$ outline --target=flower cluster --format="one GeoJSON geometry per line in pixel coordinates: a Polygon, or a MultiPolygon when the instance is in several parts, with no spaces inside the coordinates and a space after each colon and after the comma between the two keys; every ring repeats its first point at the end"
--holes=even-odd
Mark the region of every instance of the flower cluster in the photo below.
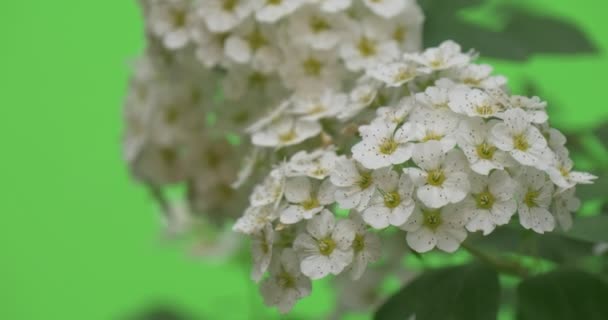
{"type": "MultiPolygon", "coordinates": [[[[268,108],[296,92],[302,97],[292,114],[304,120],[295,122],[288,118],[273,126],[284,128],[288,135],[258,134],[256,140],[263,144],[293,144],[321,131],[316,121],[333,115],[336,106],[346,102],[345,97],[328,94],[322,97],[322,102],[333,107],[325,111],[309,99],[327,88],[338,90],[363,73],[368,66],[397,57],[400,51],[415,51],[420,49],[423,16],[417,4],[411,0],[175,0],[141,0],[147,43],[145,53],[135,61],[124,110],[126,126],[124,137],[124,156],[134,176],[139,180],[158,189],[177,184],[185,185],[189,209],[201,217],[222,220],[238,215],[247,201],[245,192],[234,192],[233,186],[242,186],[249,174],[237,177],[238,166],[245,161],[252,175],[260,171],[259,151],[252,149],[247,141],[238,141],[245,127],[261,116],[268,108]]],[[[266,123],[261,122],[249,128],[266,127],[266,123]]]]}
{"type": "Polygon", "coordinates": [[[419,53],[408,53],[366,69],[366,73],[352,85],[352,90],[344,92],[330,88],[317,95],[295,94],[249,128],[252,143],[257,146],[274,148],[283,157],[250,195],[250,205],[234,226],[234,230],[251,236],[254,261],[252,279],[262,282],[262,293],[267,304],[276,306],[285,313],[296,301],[310,294],[311,280],[346,273],[354,279],[360,278],[367,266],[381,257],[382,245],[377,231],[393,226],[406,232],[402,238],[413,251],[426,252],[435,248],[447,252],[456,252],[469,233],[479,231],[486,235],[517,217],[522,227],[540,234],[554,230],[557,225],[566,230],[572,225],[571,213],[577,210],[579,202],[575,197],[575,185],[593,182],[594,176],[573,170],[563,134],[549,126],[545,102],[539,98],[513,95],[508,92],[505,77],[492,75],[492,67],[473,63],[475,53],[463,53],[459,45],[451,41],[419,53]]]}

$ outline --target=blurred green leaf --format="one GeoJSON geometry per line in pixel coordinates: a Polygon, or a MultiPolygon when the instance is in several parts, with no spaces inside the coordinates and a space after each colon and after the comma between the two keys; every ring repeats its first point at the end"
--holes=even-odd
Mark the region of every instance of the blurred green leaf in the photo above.
{"type": "Polygon", "coordinates": [[[608,242],[608,215],[597,215],[599,216],[581,217],[575,219],[572,229],[565,233],[569,237],[595,243],[600,242],[608,242]]]}
{"type": "Polygon", "coordinates": [[[416,320],[459,320],[495,319],[498,311],[499,291],[499,284],[497,272],[485,265],[477,264],[468,265],[439,269],[426,272],[407,285],[394,295],[377,310],[374,319],[385,320],[408,319],[411,315],[416,315],[416,320]]]}
{"type": "Polygon", "coordinates": [[[498,228],[488,236],[483,236],[478,233],[471,235],[467,241],[471,242],[474,246],[482,250],[519,254],[519,255],[540,257],[560,264],[567,263],[572,263],[581,258],[592,255],[592,250],[593,244],[574,237],[569,237],[559,233],[547,233],[540,235],[515,225],[510,225],[498,228]]]}
{"type": "Polygon", "coordinates": [[[447,39],[452,39],[459,43],[465,48],[474,48],[486,57],[524,61],[534,54],[542,53],[561,54],[597,53],[597,48],[582,30],[572,23],[532,12],[516,6],[506,4],[497,9],[496,15],[503,17],[506,22],[501,30],[490,30],[480,25],[466,21],[460,16],[454,13],[463,9],[482,5],[485,1],[479,0],[457,0],[447,1],[427,0],[422,2],[426,18],[424,28],[424,47],[434,46],[447,39]]]}
{"type": "Polygon", "coordinates": [[[569,270],[561,270],[526,279],[518,286],[517,320],[570,320],[574,319],[597,320],[603,320],[608,319],[608,304],[606,300],[608,296],[608,285],[598,277],[581,271],[569,270]]]}

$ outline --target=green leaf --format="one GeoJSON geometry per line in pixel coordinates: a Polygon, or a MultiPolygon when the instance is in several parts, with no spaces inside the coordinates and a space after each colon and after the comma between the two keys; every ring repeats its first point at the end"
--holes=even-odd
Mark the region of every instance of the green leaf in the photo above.
{"type": "Polygon", "coordinates": [[[478,233],[472,234],[467,241],[471,242],[474,246],[485,251],[494,251],[506,253],[513,253],[526,256],[539,257],[558,263],[571,263],[584,257],[592,255],[592,250],[593,244],[574,237],[566,236],[559,233],[546,233],[541,235],[524,229],[519,226],[510,225],[500,227],[495,230],[489,236],[483,236],[478,233]]]}
{"type": "Polygon", "coordinates": [[[569,237],[576,239],[597,243],[598,242],[608,242],[608,215],[597,215],[599,216],[584,217],[580,217],[574,220],[572,229],[565,233],[569,237]]]}
{"type": "Polygon", "coordinates": [[[606,300],[608,296],[608,285],[598,277],[581,271],[571,270],[559,270],[523,280],[517,290],[518,297],[517,310],[518,320],[570,320],[575,319],[596,320],[603,320],[608,319],[608,304],[606,300]]]}
{"type": "Polygon", "coordinates": [[[426,272],[407,285],[385,302],[376,312],[374,319],[379,320],[398,320],[406,319],[416,314],[416,320],[477,320],[496,319],[499,300],[499,285],[497,273],[491,268],[485,265],[477,264],[468,265],[439,269],[426,272]]]}

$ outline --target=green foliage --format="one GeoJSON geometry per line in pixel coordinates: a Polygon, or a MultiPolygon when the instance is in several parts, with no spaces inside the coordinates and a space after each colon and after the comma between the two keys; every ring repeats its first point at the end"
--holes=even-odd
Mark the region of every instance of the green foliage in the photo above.
{"type": "Polygon", "coordinates": [[[498,275],[494,269],[485,265],[477,264],[468,265],[446,268],[430,271],[425,273],[406,286],[388,300],[376,313],[374,319],[385,320],[407,319],[415,314],[417,320],[452,320],[463,319],[470,320],[495,319],[498,311],[499,291],[498,275]]]}
{"type": "Polygon", "coordinates": [[[518,297],[517,314],[517,320],[569,320],[574,319],[597,320],[608,319],[608,305],[605,301],[608,297],[608,285],[598,277],[584,272],[571,270],[561,270],[526,279],[520,284],[517,290],[518,297]]]}
{"type": "Polygon", "coordinates": [[[567,232],[566,235],[573,238],[591,242],[608,242],[608,215],[597,215],[599,216],[585,217],[580,217],[574,221],[572,229],[567,232]]]}

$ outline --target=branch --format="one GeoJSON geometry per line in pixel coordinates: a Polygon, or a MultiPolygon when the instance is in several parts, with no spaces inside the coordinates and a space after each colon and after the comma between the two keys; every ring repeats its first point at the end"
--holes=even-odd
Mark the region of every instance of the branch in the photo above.
{"type": "Polygon", "coordinates": [[[484,263],[488,264],[492,266],[500,272],[503,273],[523,278],[527,277],[531,273],[529,269],[517,262],[501,259],[497,257],[489,255],[486,253],[481,251],[465,242],[461,243],[461,247],[468,251],[471,255],[475,257],[484,263]]]}

